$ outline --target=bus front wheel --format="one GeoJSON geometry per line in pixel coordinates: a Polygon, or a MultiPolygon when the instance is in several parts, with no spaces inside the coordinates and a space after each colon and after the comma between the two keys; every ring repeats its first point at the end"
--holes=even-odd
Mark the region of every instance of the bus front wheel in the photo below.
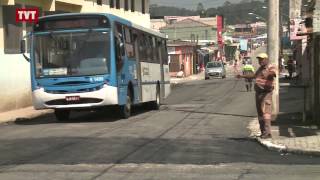
{"type": "Polygon", "coordinates": [[[60,121],[65,121],[69,120],[70,112],[70,110],[60,109],[55,109],[54,112],[55,115],[57,120],[60,121]]]}
{"type": "Polygon", "coordinates": [[[130,91],[128,91],[126,99],[126,103],[125,105],[121,105],[120,108],[120,114],[122,118],[127,119],[130,117],[131,113],[131,106],[132,106],[131,102],[131,98],[130,91]]]}

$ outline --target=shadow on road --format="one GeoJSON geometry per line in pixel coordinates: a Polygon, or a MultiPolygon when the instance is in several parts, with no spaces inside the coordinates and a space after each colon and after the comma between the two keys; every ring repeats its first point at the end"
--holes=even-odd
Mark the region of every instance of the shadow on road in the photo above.
{"type": "Polygon", "coordinates": [[[137,164],[141,163],[160,164],[198,164],[207,165],[219,163],[235,163],[240,162],[270,164],[320,164],[320,158],[307,158],[303,156],[279,156],[275,157],[276,152],[270,152],[266,153],[263,147],[257,146],[255,142],[246,138],[229,138],[217,137],[214,139],[188,139],[182,138],[176,139],[158,138],[160,139],[146,138],[122,137],[117,137],[56,137],[34,138],[7,140],[0,140],[0,142],[4,148],[0,148],[0,166],[4,166],[22,164],[62,164],[66,165],[79,164],[124,164],[133,163],[137,164]],[[9,152],[5,152],[5,148],[14,150],[9,152]],[[260,154],[263,153],[263,158],[260,154]]]}
{"type": "MultiPolygon", "coordinates": [[[[78,123],[99,122],[112,122],[116,121],[121,120],[119,112],[117,107],[105,107],[107,108],[103,108],[89,111],[82,110],[84,111],[72,111],[71,114],[70,118],[68,121],[60,122],[62,121],[57,121],[53,113],[48,114],[44,115],[31,119],[22,118],[18,119],[14,122],[17,125],[33,125],[42,124],[63,123],[78,123]]],[[[144,105],[135,106],[133,107],[131,116],[134,117],[147,112],[151,110],[149,106],[146,104],[142,104],[144,105]]]]}

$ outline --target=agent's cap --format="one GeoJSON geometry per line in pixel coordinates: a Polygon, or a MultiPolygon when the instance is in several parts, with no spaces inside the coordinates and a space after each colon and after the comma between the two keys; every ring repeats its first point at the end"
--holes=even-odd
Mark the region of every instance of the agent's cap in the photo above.
{"type": "Polygon", "coordinates": [[[256,58],[258,58],[267,59],[268,57],[269,56],[265,53],[261,53],[257,55],[256,58]]]}

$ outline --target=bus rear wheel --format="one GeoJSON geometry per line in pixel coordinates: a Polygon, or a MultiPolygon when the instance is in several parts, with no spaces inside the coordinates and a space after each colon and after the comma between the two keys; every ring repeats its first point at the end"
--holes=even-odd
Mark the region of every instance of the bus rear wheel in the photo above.
{"type": "Polygon", "coordinates": [[[69,119],[70,114],[70,110],[62,109],[55,109],[54,112],[55,115],[57,120],[60,121],[68,121],[69,119]]]}
{"type": "Polygon", "coordinates": [[[152,101],[151,103],[152,109],[157,110],[161,109],[160,108],[161,103],[160,100],[160,89],[158,84],[156,91],[156,97],[155,101],[152,101]]]}
{"type": "Polygon", "coordinates": [[[130,91],[128,91],[126,99],[126,104],[124,105],[120,105],[120,112],[121,118],[128,119],[130,117],[131,113],[131,107],[132,105],[130,91]]]}

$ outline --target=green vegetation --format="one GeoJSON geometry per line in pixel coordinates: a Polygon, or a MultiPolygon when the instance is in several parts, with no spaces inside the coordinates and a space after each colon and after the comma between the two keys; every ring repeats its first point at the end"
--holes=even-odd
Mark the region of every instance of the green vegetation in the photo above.
{"type": "MultiPolygon", "coordinates": [[[[190,10],[183,8],[172,7],[152,5],[150,7],[150,11],[151,17],[174,16],[190,16],[199,15],[202,17],[213,17],[217,15],[223,15],[227,24],[231,24],[248,23],[254,22],[261,21],[261,19],[267,19],[268,9],[261,7],[267,6],[267,0],[263,1],[251,0],[244,0],[237,4],[234,4],[228,1],[225,2],[223,6],[215,8],[211,8],[205,9],[206,5],[201,3],[197,4],[196,10],[190,10]],[[258,19],[253,15],[248,15],[249,11],[259,15],[259,16],[263,18],[258,19]]],[[[282,8],[281,9],[282,14],[288,14],[289,0],[281,0],[280,3],[282,8]]],[[[284,16],[284,21],[288,21],[287,16],[284,16]]]]}

